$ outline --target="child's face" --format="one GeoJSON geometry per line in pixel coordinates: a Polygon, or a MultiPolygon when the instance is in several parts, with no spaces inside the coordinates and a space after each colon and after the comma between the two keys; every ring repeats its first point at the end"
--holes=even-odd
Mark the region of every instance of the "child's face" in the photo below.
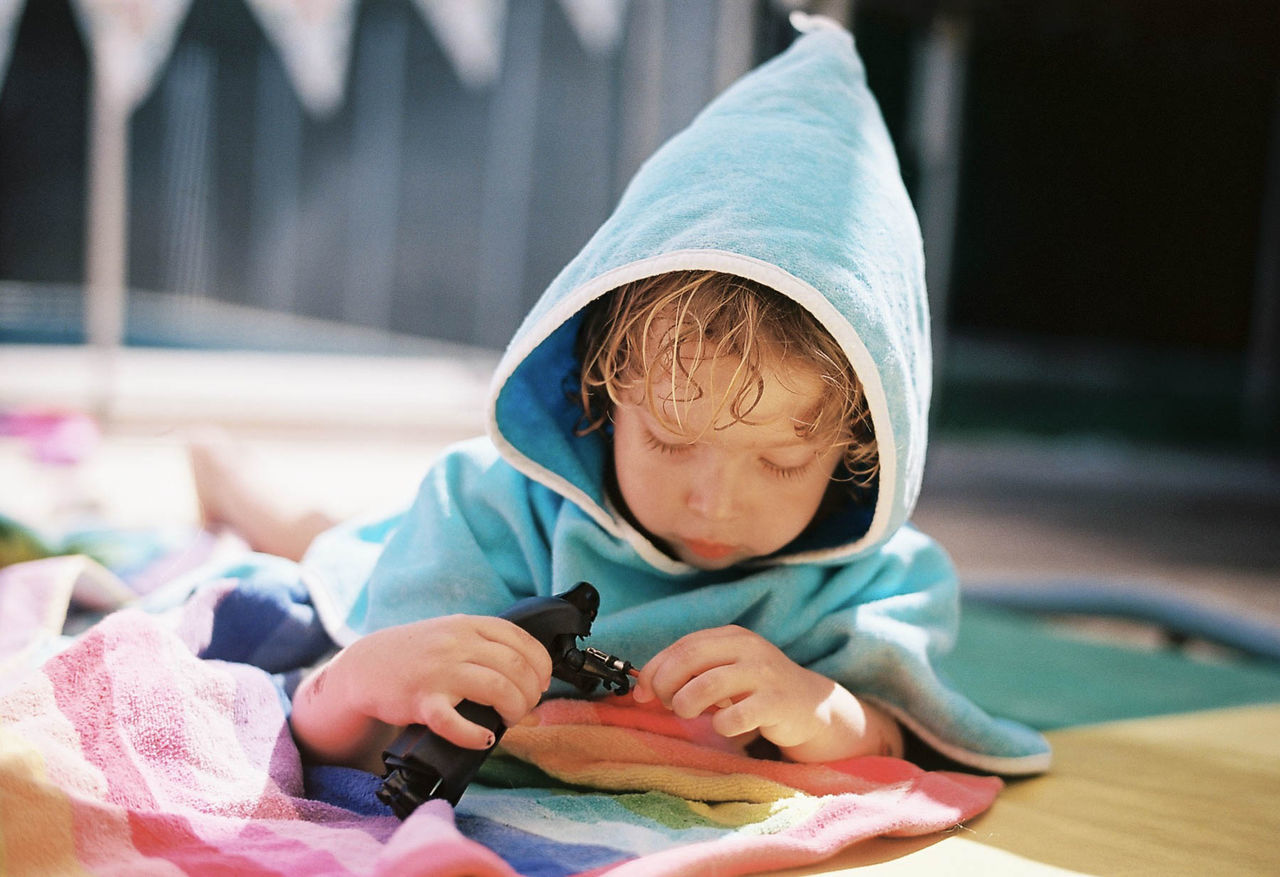
{"type": "MultiPolygon", "coordinates": [[[[819,402],[822,385],[815,375],[789,375],[785,387],[773,371],[766,371],[763,397],[745,421],[733,422],[727,411],[715,411],[738,361],[729,356],[701,364],[691,376],[698,386],[712,389],[699,399],[679,404],[680,434],[665,428],[649,410],[638,391],[616,404],[613,414],[614,466],[621,496],[634,521],[673,556],[697,568],[713,570],[772,553],[798,536],[812,520],[826,491],[842,451],[826,442],[815,443],[796,435],[796,420],[803,422],[819,402]]],[[[664,398],[664,378],[669,385],[670,373],[664,372],[650,377],[655,398],[664,398]]],[[[675,422],[676,405],[667,401],[663,416],[675,422]]]]}

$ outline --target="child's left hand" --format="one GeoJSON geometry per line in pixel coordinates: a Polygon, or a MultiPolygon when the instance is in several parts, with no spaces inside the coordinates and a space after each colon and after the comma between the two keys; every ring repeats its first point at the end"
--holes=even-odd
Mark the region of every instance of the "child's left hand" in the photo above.
{"type": "Polygon", "coordinates": [[[682,718],[693,718],[713,707],[720,707],[712,719],[712,728],[728,738],[755,732],[777,745],[786,755],[800,761],[824,761],[869,754],[898,754],[902,739],[895,722],[877,709],[863,703],[837,683],[790,660],[780,649],[754,632],[734,625],[690,633],[656,655],[641,671],[633,694],[639,703],[657,699],[682,718]]]}

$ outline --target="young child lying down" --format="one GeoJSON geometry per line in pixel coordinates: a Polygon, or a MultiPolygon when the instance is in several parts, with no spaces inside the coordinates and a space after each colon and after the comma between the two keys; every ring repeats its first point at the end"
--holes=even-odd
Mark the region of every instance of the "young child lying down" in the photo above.
{"type": "Polygon", "coordinates": [[[886,131],[848,32],[819,23],[784,52],[728,89],[641,168],[610,218],[535,304],[499,363],[488,403],[489,436],[455,446],[430,468],[411,509],[389,521],[339,525],[312,518],[272,550],[304,555],[314,601],[342,649],[295,693],[291,727],[302,749],[316,760],[380,770],[381,749],[407,724],[423,724],[462,747],[491,747],[494,735],[456,713],[461,699],[492,706],[511,725],[528,713],[552,686],[548,654],[530,635],[496,615],[521,597],[558,594],[586,579],[602,594],[593,637],[642,666],[635,695],[688,717],[710,712],[720,735],[762,737],[789,760],[828,761],[866,754],[903,754],[910,740],[974,768],[1013,775],[1044,770],[1050,757],[1043,737],[1023,726],[989,717],[934,673],[933,657],[953,640],[957,619],[957,584],[945,551],[908,524],[924,468],[931,367],[920,233],[886,131]]]}

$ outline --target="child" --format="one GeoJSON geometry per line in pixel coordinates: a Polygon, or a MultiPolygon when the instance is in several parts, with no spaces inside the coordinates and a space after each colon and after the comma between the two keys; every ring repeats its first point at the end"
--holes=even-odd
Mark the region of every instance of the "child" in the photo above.
{"type": "Polygon", "coordinates": [[[731,87],[642,167],[611,218],[553,283],[521,326],[496,370],[489,410],[489,438],[455,447],[430,469],[412,508],[399,520],[331,529],[318,538],[304,558],[317,611],[344,648],[296,691],[291,725],[302,749],[315,759],[381,771],[380,752],[404,724],[423,723],[464,748],[490,747],[492,736],[453,710],[462,698],[493,706],[509,725],[523,719],[552,684],[550,658],[530,635],[495,615],[523,596],[559,594],[581,579],[594,583],[602,598],[591,641],[642,666],[635,696],[689,717],[711,711],[713,728],[728,737],[763,737],[791,760],[824,761],[869,754],[902,755],[905,731],[942,754],[979,769],[1018,774],[1046,769],[1048,746],[1032,730],[988,716],[937,677],[931,659],[954,638],[958,587],[944,551],[906,524],[921,481],[930,383],[928,324],[918,228],[890,144],[848,33],[820,23],[784,53],[731,87]]]}

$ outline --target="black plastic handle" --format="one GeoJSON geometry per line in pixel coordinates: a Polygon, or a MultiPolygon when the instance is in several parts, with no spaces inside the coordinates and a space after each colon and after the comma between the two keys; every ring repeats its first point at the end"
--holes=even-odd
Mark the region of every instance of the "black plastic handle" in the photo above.
{"type": "MultiPolygon", "coordinates": [[[[463,700],[456,709],[465,718],[494,732],[494,746],[481,750],[463,748],[443,739],[424,725],[409,725],[382,754],[387,773],[376,795],[403,820],[426,800],[442,798],[455,805],[507,728],[494,708],[463,700]]],[[[553,661],[553,675],[575,685],[583,694],[593,691],[601,681],[616,693],[625,693],[630,687],[630,663],[590,648],[585,653],[577,648],[577,638],[588,636],[599,607],[599,592],[588,582],[580,582],[568,591],[552,597],[535,597],[521,600],[500,615],[533,635],[547,650],[553,661]]]]}

